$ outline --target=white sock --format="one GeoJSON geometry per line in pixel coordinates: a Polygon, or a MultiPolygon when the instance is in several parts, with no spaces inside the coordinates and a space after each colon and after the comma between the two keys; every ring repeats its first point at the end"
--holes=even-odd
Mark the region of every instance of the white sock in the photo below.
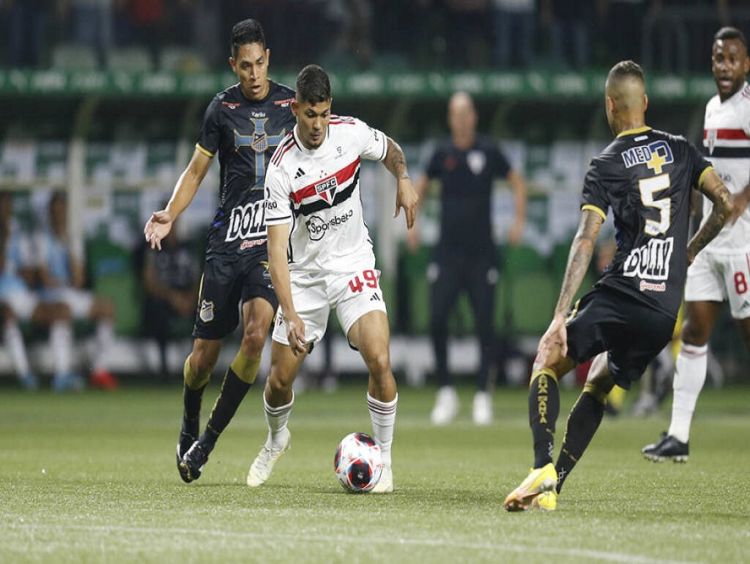
{"type": "Polygon", "coordinates": [[[94,371],[107,370],[107,359],[111,353],[114,340],[114,335],[113,322],[110,320],[102,320],[97,323],[96,332],[96,350],[93,361],[93,365],[94,371]]]}
{"type": "Polygon", "coordinates": [[[17,322],[13,320],[6,322],[5,327],[4,338],[9,350],[12,362],[19,378],[26,376],[30,372],[30,368],[23,337],[17,322]]]}
{"type": "Polygon", "coordinates": [[[367,397],[368,407],[370,414],[374,438],[381,449],[384,466],[391,466],[392,462],[391,455],[391,450],[393,439],[398,398],[398,394],[391,402],[383,402],[373,398],[368,392],[367,397]]]}
{"type": "Polygon", "coordinates": [[[683,442],[688,442],[691,423],[697,400],[706,378],[707,366],[707,345],[695,346],[683,343],[676,361],[676,370],[673,383],[673,398],[671,423],[668,434],[683,442]]]}
{"type": "Polygon", "coordinates": [[[269,431],[265,447],[270,448],[282,448],[284,445],[284,438],[287,432],[287,425],[294,402],[294,393],[292,393],[292,398],[289,403],[278,407],[269,406],[266,400],[264,393],[263,400],[265,416],[269,431]]]}
{"type": "Polygon", "coordinates": [[[56,321],[52,323],[50,330],[50,345],[52,349],[53,361],[55,375],[64,375],[70,373],[72,365],[72,356],[73,336],[72,327],[69,321],[56,321]]]}

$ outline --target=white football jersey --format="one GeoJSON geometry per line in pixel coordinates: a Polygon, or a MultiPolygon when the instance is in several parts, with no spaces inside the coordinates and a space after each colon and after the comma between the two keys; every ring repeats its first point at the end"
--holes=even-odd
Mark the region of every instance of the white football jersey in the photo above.
{"type": "Polygon", "coordinates": [[[324,142],[317,149],[307,150],[298,138],[297,127],[281,141],[270,162],[265,179],[266,205],[266,225],[291,223],[288,260],[290,271],[352,272],[364,268],[372,268],[375,260],[370,237],[363,216],[359,184],[361,159],[382,160],[387,152],[387,138],[383,133],[354,118],[332,115],[324,142]]]}
{"type": "MultiPolygon", "coordinates": [[[[722,103],[717,94],[707,103],[705,114],[703,143],[706,150],[706,156],[731,194],[739,192],[750,182],[750,87],[747,83],[738,92],[722,103]]],[[[705,248],[710,252],[727,254],[742,253],[750,249],[750,211],[746,209],[734,225],[727,224],[717,236],[705,248]]],[[[705,220],[712,210],[712,203],[704,196],[703,215],[705,220]]]]}

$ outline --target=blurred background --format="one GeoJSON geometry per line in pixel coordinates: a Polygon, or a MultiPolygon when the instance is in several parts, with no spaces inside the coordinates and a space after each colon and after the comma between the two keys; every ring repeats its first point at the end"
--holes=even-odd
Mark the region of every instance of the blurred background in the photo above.
{"type": "MultiPolygon", "coordinates": [[[[447,136],[446,103],[452,92],[463,89],[474,96],[481,132],[492,136],[528,184],[528,219],[520,246],[506,245],[514,210],[512,193],[498,180],[491,208],[500,272],[494,315],[498,339],[497,383],[524,384],[538,338],[548,324],[579,215],[578,199],[588,162],[611,138],[604,114],[602,88],[607,69],[621,59],[632,58],[646,67],[651,103],[648,116],[650,125],[700,140],[705,103],[716,91],[709,69],[713,33],[725,23],[750,31],[750,6],[734,0],[0,0],[0,190],[12,193],[12,222],[30,237],[48,223],[50,196],[59,190],[67,194],[67,229],[85,265],[85,286],[114,306],[114,346],[109,369],[126,380],[179,382],[182,362],[190,346],[192,306],[181,299],[179,311],[156,338],[148,312],[155,278],[190,293],[201,270],[205,232],[214,211],[219,178],[216,163],[177,228],[181,270],[153,263],[143,245],[142,226],[152,210],[160,209],[193,152],[204,109],[215,93],[236,82],[228,65],[230,28],[239,20],[253,16],[263,24],[271,53],[270,78],[291,86],[300,67],[315,61],[332,74],[335,113],[356,116],[389,134],[403,145],[413,177],[419,176],[436,141],[447,136]]],[[[429,295],[425,274],[440,224],[439,200],[433,190],[421,210],[419,250],[407,248],[404,220],[392,221],[394,182],[380,166],[370,165],[363,170],[363,204],[375,242],[392,324],[394,370],[407,384],[423,385],[434,367],[429,340],[429,295]]],[[[742,381],[747,355],[726,311],[713,336],[713,382],[742,381]]],[[[463,300],[451,318],[450,365],[455,374],[475,373],[480,358],[469,309],[463,300]]],[[[365,368],[335,330],[331,366],[318,351],[308,361],[310,372],[359,373],[365,368]]],[[[43,375],[51,372],[45,325],[21,323],[33,370],[43,375]]],[[[96,320],[76,321],[74,363],[83,370],[95,346],[96,320]]],[[[7,345],[0,350],[2,382],[15,383],[7,345]]],[[[236,347],[226,346],[225,365],[236,347]]],[[[595,263],[585,287],[596,279],[595,263]]]]}

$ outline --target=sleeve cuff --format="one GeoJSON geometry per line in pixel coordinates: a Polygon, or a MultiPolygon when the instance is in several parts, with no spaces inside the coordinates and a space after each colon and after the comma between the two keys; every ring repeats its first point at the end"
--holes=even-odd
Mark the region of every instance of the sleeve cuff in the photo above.
{"type": "Polygon", "coordinates": [[[199,143],[196,143],[195,148],[202,153],[210,158],[212,158],[215,154],[202,147],[199,143]]]}
{"type": "Polygon", "coordinates": [[[697,184],[698,188],[702,183],[707,172],[714,170],[712,166],[707,166],[701,173],[699,176],[697,184]]]}
{"type": "Polygon", "coordinates": [[[280,224],[291,223],[291,215],[286,216],[277,218],[270,218],[266,217],[266,225],[275,225],[280,224]]]}
{"type": "Polygon", "coordinates": [[[597,206],[590,204],[586,204],[581,207],[582,212],[583,211],[587,211],[586,210],[595,212],[596,213],[601,216],[604,221],[606,221],[606,217],[607,217],[606,213],[600,208],[597,206]]]}

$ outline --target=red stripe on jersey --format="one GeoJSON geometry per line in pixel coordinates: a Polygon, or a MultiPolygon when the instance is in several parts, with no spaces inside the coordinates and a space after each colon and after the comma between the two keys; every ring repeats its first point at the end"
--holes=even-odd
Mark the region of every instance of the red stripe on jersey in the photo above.
{"type": "Polygon", "coordinates": [[[281,142],[272,156],[271,161],[274,165],[278,165],[286,152],[295,144],[292,134],[288,134],[286,139],[281,142]]]}
{"type": "Polygon", "coordinates": [[[303,199],[316,195],[316,186],[335,177],[338,185],[342,185],[343,184],[352,178],[360,162],[360,158],[358,156],[353,162],[337,172],[302,188],[296,191],[291,194],[293,202],[297,204],[301,203],[303,199]]]}
{"type": "MultiPolygon", "coordinates": [[[[716,129],[716,139],[731,140],[750,140],[750,138],[744,130],[740,129],[716,129]]],[[[704,139],[707,139],[709,134],[709,130],[704,128],[704,139]]]]}

